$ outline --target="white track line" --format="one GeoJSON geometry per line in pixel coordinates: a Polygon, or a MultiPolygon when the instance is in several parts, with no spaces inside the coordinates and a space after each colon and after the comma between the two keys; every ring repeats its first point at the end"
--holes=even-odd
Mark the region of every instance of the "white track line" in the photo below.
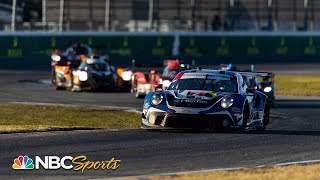
{"type": "Polygon", "coordinates": [[[39,83],[47,85],[52,85],[51,79],[42,79],[38,80],[39,83]]]}
{"type": "MultiPolygon", "coordinates": [[[[320,160],[305,160],[303,161],[298,161],[292,162],[280,163],[272,165],[261,165],[253,167],[244,167],[226,168],[207,169],[203,170],[185,171],[178,172],[164,173],[153,174],[134,176],[130,176],[115,178],[111,178],[114,179],[144,179],[151,176],[173,176],[187,174],[195,174],[210,173],[220,171],[232,171],[245,169],[250,168],[252,169],[270,167],[275,166],[279,166],[298,165],[304,165],[309,164],[320,163],[320,160]]],[[[103,179],[108,179],[106,178],[100,178],[103,179]]]]}
{"type": "Polygon", "coordinates": [[[285,166],[297,164],[307,164],[320,163],[320,160],[304,160],[306,161],[301,161],[291,162],[281,163],[274,165],[277,166],[285,166]]]}

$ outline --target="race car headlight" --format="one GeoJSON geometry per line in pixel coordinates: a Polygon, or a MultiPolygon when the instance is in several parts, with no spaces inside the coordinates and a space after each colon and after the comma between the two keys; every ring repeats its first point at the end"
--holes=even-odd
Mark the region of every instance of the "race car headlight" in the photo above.
{"type": "Polygon", "coordinates": [[[265,87],[264,90],[264,92],[269,92],[273,89],[270,87],[265,87]]]}
{"type": "Polygon", "coordinates": [[[224,108],[228,108],[232,106],[234,101],[235,100],[231,97],[224,97],[223,99],[222,97],[221,103],[221,107],[224,108]]]}
{"type": "Polygon", "coordinates": [[[160,104],[163,100],[163,95],[161,94],[153,94],[151,97],[150,101],[152,105],[156,106],[160,104]]]}
{"type": "Polygon", "coordinates": [[[88,75],[87,72],[83,71],[77,71],[77,75],[78,75],[80,81],[86,81],[88,79],[88,75]]]}
{"type": "Polygon", "coordinates": [[[164,80],[163,83],[163,87],[167,87],[166,88],[170,86],[171,82],[168,80],[164,80]]]}
{"type": "Polygon", "coordinates": [[[125,81],[130,81],[131,80],[132,72],[133,71],[125,71],[121,73],[122,79],[125,81]]]}
{"type": "Polygon", "coordinates": [[[58,61],[57,62],[61,60],[61,57],[58,55],[54,55],[51,57],[54,61],[58,61]]]}

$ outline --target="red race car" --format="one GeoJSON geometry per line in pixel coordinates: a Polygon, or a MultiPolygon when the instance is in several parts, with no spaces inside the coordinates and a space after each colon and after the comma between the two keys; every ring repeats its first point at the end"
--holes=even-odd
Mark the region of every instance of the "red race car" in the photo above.
{"type": "Polygon", "coordinates": [[[186,68],[190,66],[188,65],[183,64],[180,60],[176,59],[177,60],[171,60],[169,59],[164,61],[165,68],[163,70],[162,76],[157,72],[159,71],[155,68],[150,71],[146,71],[144,72],[140,71],[136,71],[132,76],[132,85],[131,92],[138,98],[140,98],[151,92],[168,88],[170,84],[173,79],[181,70],[185,70],[186,68]]]}

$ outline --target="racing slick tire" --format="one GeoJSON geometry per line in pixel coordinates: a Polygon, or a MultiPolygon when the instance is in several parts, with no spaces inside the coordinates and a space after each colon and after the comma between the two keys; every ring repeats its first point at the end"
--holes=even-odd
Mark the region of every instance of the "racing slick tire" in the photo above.
{"type": "Polygon", "coordinates": [[[75,86],[73,83],[71,88],[70,91],[75,92],[81,92],[82,91],[81,87],[75,87],[75,86]]]}
{"type": "Polygon", "coordinates": [[[56,73],[54,68],[52,68],[51,73],[51,82],[54,86],[56,82],[56,73]]]}
{"type": "Polygon", "coordinates": [[[246,132],[247,124],[250,114],[249,105],[246,103],[245,107],[243,111],[243,122],[239,130],[237,131],[240,133],[244,133],[246,132]]]}
{"type": "Polygon", "coordinates": [[[57,86],[55,84],[55,90],[66,90],[66,88],[65,87],[57,86]]]}
{"type": "Polygon", "coordinates": [[[144,97],[142,96],[144,95],[141,95],[139,91],[136,91],[135,93],[135,97],[139,99],[144,97]]]}
{"type": "Polygon", "coordinates": [[[258,127],[257,130],[262,131],[264,131],[269,123],[270,119],[270,108],[268,103],[266,103],[265,106],[264,111],[263,122],[262,126],[258,127]]]}
{"type": "Polygon", "coordinates": [[[66,88],[61,86],[58,86],[57,83],[58,82],[57,78],[58,80],[57,76],[54,84],[53,83],[55,90],[59,91],[57,90],[66,90],[66,88]]]}
{"type": "Polygon", "coordinates": [[[135,76],[134,79],[132,91],[136,98],[142,98],[143,97],[138,90],[138,84],[137,79],[135,76]]]}

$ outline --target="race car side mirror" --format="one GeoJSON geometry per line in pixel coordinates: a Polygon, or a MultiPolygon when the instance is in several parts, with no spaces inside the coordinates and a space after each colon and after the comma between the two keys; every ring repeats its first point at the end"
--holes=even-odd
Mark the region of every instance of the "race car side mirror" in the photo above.
{"type": "Polygon", "coordinates": [[[256,89],[252,88],[247,88],[246,91],[246,93],[251,93],[255,94],[256,93],[256,89]]]}
{"type": "Polygon", "coordinates": [[[163,91],[163,85],[161,84],[156,84],[155,86],[155,90],[156,92],[160,92],[163,91]]]}

